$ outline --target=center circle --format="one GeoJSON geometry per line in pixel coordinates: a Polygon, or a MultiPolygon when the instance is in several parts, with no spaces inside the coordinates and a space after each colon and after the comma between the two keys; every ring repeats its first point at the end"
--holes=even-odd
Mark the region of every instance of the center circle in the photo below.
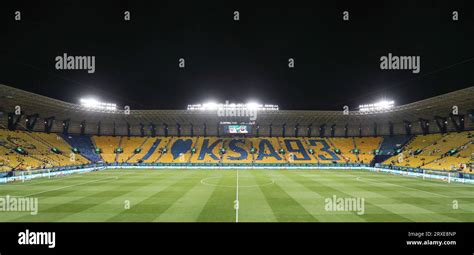
{"type": "MultiPolygon", "coordinates": [[[[235,176],[212,176],[210,177],[204,178],[201,180],[201,184],[209,186],[220,187],[232,188],[236,188],[237,187],[236,178],[235,176]],[[219,182],[223,179],[229,179],[229,182],[233,181],[234,184],[229,185],[223,184],[219,184],[219,182]]],[[[239,179],[239,183],[238,187],[241,188],[247,188],[260,187],[274,184],[275,183],[274,179],[266,178],[269,180],[264,183],[259,184],[247,185],[245,183],[245,179],[253,178],[254,177],[246,176],[240,176],[239,179]]]]}

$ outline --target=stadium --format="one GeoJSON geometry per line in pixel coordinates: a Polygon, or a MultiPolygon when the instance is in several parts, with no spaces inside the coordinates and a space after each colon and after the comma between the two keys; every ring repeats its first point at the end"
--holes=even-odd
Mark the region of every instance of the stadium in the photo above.
{"type": "Polygon", "coordinates": [[[15,254],[97,253],[155,251],[222,253],[229,249],[236,253],[310,250],[317,253],[358,253],[447,254],[473,253],[474,215],[474,14],[468,1],[438,1],[314,1],[310,3],[221,1],[3,1],[0,10],[0,171],[0,255],[15,254]]]}
{"type": "Polygon", "coordinates": [[[473,221],[474,204],[472,194],[474,187],[474,86],[398,106],[386,101],[349,109],[345,106],[338,110],[285,110],[276,105],[259,104],[209,103],[188,105],[187,109],[165,110],[136,110],[86,98],[78,105],[0,84],[0,196],[35,198],[39,200],[39,213],[10,211],[2,213],[1,221],[80,222],[360,222],[460,222],[473,221]]]}

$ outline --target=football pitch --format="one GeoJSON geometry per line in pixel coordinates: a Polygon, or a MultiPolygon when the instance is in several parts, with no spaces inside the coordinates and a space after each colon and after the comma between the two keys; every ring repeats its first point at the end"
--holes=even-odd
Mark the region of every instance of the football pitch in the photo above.
{"type": "Polygon", "coordinates": [[[49,179],[45,178],[28,181],[0,185],[0,197],[37,198],[38,203],[37,214],[33,215],[29,212],[0,211],[0,221],[5,222],[197,222],[457,222],[474,221],[474,186],[465,184],[452,183],[357,170],[196,170],[170,169],[166,170],[150,169],[115,169],[53,178],[49,179]]]}

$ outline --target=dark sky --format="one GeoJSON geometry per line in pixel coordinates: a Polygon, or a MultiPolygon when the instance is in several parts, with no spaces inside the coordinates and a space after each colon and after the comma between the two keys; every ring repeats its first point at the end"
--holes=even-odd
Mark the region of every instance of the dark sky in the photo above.
{"type": "Polygon", "coordinates": [[[205,3],[201,1],[192,4],[179,1],[156,1],[153,5],[135,2],[115,1],[103,6],[93,2],[76,1],[69,3],[36,1],[26,4],[3,1],[0,5],[0,83],[59,99],[77,103],[80,97],[94,95],[105,100],[142,109],[185,109],[187,104],[200,103],[208,100],[246,102],[250,100],[279,105],[281,109],[337,110],[346,104],[352,107],[385,97],[395,100],[397,104],[407,103],[474,85],[474,10],[467,2],[433,1],[367,5],[341,2],[329,3],[315,2],[310,6],[293,7],[288,3],[277,7],[276,3],[246,6],[237,3],[227,4],[205,3]],[[402,56],[421,56],[421,72],[380,70],[380,57],[389,53],[402,56]],[[83,70],[55,70],[55,57],[64,53],[76,56],[88,55],[96,57],[96,73],[90,74],[83,70]],[[15,10],[22,10],[22,19],[19,23],[13,19],[15,10]],[[343,10],[350,10],[350,22],[342,21],[343,10]],[[182,56],[186,61],[186,69],[178,69],[178,60],[182,56]],[[455,22],[451,20],[453,10],[459,10],[460,20],[455,22]],[[124,10],[131,11],[131,21],[123,21],[124,10]],[[295,69],[288,69],[288,58],[295,58],[295,69]],[[240,21],[233,21],[233,14],[236,10],[240,12],[240,21]]]}

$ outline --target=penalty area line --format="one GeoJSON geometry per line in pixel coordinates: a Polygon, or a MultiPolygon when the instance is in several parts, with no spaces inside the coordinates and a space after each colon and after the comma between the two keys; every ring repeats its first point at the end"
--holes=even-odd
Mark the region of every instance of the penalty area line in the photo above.
{"type": "Polygon", "coordinates": [[[98,180],[94,180],[86,182],[73,185],[66,186],[53,189],[39,192],[31,194],[24,196],[18,196],[21,197],[28,197],[45,193],[53,191],[55,191],[67,188],[72,187],[78,186],[86,184],[100,182],[106,180],[114,179],[115,180],[119,178],[116,176],[114,177],[109,177],[98,180]]]}
{"type": "MultiPolygon", "coordinates": [[[[403,185],[396,184],[385,181],[384,184],[388,184],[390,185],[399,187],[409,189],[416,191],[423,192],[429,194],[450,198],[450,196],[445,196],[447,195],[431,192],[403,185]]],[[[351,174],[346,174],[353,177],[357,177],[356,180],[366,182],[380,184],[380,182],[378,181],[365,176],[363,177],[359,177],[355,176],[351,174]]]]}

